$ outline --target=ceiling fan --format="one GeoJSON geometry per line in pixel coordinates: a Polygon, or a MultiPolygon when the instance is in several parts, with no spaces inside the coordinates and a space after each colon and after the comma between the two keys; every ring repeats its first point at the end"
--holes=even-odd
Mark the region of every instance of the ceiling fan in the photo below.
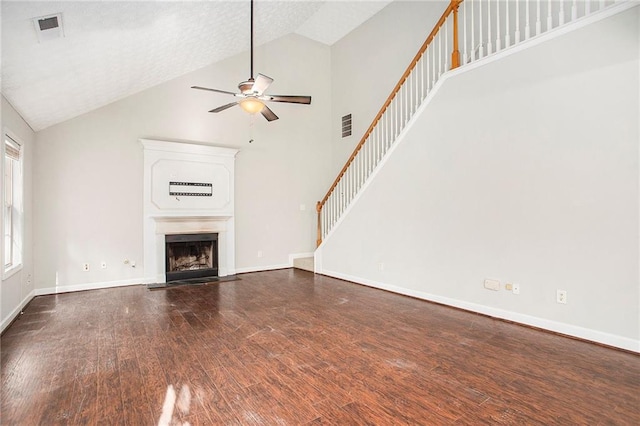
{"type": "Polygon", "coordinates": [[[269,121],[273,121],[279,118],[264,102],[281,102],[286,103],[311,104],[311,96],[273,95],[268,95],[264,93],[273,81],[273,79],[265,75],[258,73],[257,78],[253,78],[253,0],[251,0],[251,26],[250,78],[246,81],[239,83],[238,88],[240,92],[236,93],[228,91],[198,86],[193,86],[190,88],[232,95],[241,99],[221,106],[211,110],[208,112],[215,113],[223,111],[236,105],[240,105],[243,110],[251,114],[259,112],[269,121]]]}

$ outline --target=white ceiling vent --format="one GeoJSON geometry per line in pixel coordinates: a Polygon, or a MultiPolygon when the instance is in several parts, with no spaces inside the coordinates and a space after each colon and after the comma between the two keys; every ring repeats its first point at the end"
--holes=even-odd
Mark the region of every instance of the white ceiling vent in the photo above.
{"type": "Polygon", "coordinates": [[[39,43],[59,38],[64,37],[64,34],[62,26],[62,13],[34,18],[33,20],[39,43]]]}

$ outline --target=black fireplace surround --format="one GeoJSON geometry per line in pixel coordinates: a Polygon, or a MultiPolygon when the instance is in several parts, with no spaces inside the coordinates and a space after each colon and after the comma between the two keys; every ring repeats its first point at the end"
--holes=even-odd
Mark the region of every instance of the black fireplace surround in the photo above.
{"type": "Polygon", "coordinates": [[[165,242],[166,272],[166,281],[168,282],[210,277],[218,277],[218,233],[199,233],[194,234],[165,235],[165,242]]]}

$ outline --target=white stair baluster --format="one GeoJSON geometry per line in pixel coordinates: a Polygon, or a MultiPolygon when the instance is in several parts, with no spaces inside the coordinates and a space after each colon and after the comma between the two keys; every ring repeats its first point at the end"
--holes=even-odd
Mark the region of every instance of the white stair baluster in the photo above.
{"type": "Polygon", "coordinates": [[[525,13],[525,40],[529,39],[531,35],[530,28],[530,17],[529,0],[526,0],[525,5],[526,10],[525,13]]]}
{"type": "Polygon", "coordinates": [[[347,172],[348,174],[347,186],[347,194],[346,205],[347,207],[350,203],[352,196],[354,188],[354,175],[355,173],[354,166],[353,162],[355,161],[355,156],[347,172]]]}
{"type": "Polygon", "coordinates": [[[480,37],[479,43],[480,41],[479,50],[479,59],[483,58],[484,56],[484,41],[483,24],[482,3],[483,0],[479,0],[479,39],[480,37]]]}
{"type": "Polygon", "coordinates": [[[425,63],[424,72],[425,73],[424,78],[425,80],[423,88],[424,89],[423,96],[423,102],[429,92],[430,72],[429,49],[426,50],[424,54],[425,63]]]}
{"type": "Polygon", "coordinates": [[[429,72],[429,61],[428,52],[425,51],[423,54],[422,77],[422,90],[421,103],[425,99],[428,92],[429,72]]]}
{"type": "MultiPolygon", "coordinates": [[[[399,129],[402,121],[403,105],[403,100],[401,95],[403,88],[403,86],[401,86],[398,92],[395,97],[396,105],[396,114],[397,128],[398,130],[399,129]]],[[[397,129],[398,134],[399,132],[397,129]]]]}
{"type": "Polygon", "coordinates": [[[375,166],[375,147],[378,139],[382,138],[383,122],[381,118],[377,127],[381,127],[376,130],[376,134],[375,134],[370,147],[369,148],[369,162],[368,175],[371,174],[375,166]]]}
{"type": "MultiPolygon", "coordinates": [[[[414,71],[414,75],[415,87],[413,92],[414,94],[414,113],[420,105],[422,99],[421,94],[422,93],[421,82],[423,80],[422,75],[422,71],[417,68],[414,71]]],[[[419,66],[423,69],[423,61],[424,57],[421,54],[419,66]]]]}
{"type": "Polygon", "coordinates": [[[352,182],[352,194],[351,199],[353,199],[359,188],[359,184],[360,178],[359,174],[360,172],[360,168],[359,163],[361,159],[360,150],[354,159],[354,166],[352,182]]]}
{"type": "Polygon", "coordinates": [[[449,26],[448,24],[449,20],[445,20],[442,30],[444,31],[444,67],[443,72],[449,71],[450,67],[450,56],[449,52],[451,52],[451,49],[449,47],[449,26]]]}
{"type": "Polygon", "coordinates": [[[605,0],[600,0],[599,5],[599,10],[600,10],[604,9],[605,5],[605,0]]]}
{"type": "Polygon", "coordinates": [[[470,51],[470,55],[469,62],[473,62],[476,58],[475,57],[475,25],[474,8],[475,0],[469,0],[471,5],[471,36],[470,51]]]}
{"type": "MultiPolygon", "coordinates": [[[[387,138],[387,140],[391,139],[395,137],[396,121],[396,112],[395,99],[394,99],[391,104],[390,117],[389,138],[387,138]]],[[[377,162],[379,162],[381,157],[382,151],[382,147],[385,145],[381,145],[379,155],[377,159],[377,162]]]]}
{"type": "Polygon", "coordinates": [[[487,23],[488,28],[487,45],[487,55],[491,55],[493,52],[492,37],[492,33],[491,12],[490,5],[491,0],[487,1],[487,18],[488,16],[487,23]]]}
{"type": "Polygon", "coordinates": [[[460,65],[466,64],[468,61],[467,38],[467,25],[468,27],[467,18],[467,3],[463,1],[462,5],[463,9],[463,52],[462,64],[460,65]]]}
{"type": "Polygon", "coordinates": [[[515,39],[514,44],[518,44],[520,41],[520,2],[516,0],[516,4],[515,19],[516,19],[515,24],[515,39]]]}
{"type": "MultiPolygon", "coordinates": [[[[335,192],[335,187],[334,189],[334,193],[333,191],[330,198],[331,208],[331,226],[335,225],[336,219],[336,211],[335,192]]],[[[326,236],[326,231],[325,234],[326,236]]]]}
{"type": "Polygon", "coordinates": [[[382,141],[386,139],[389,135],[390,123],[390,111],[391,105],[389,105],[385,111],[384,120],[382,124],[382,130],[380,136],[375,143],[375,148],[373,154],[373,168],[375,169],[378,163],[379,149],[380,144],[381,145],[382,141]]]}
{"type": "Polygon", "coordinates": [[[400,88],[398,95],[399,105],[399,128],[401,129],[402,128],[402,124],[406,115],[407,96],[406,95],[406,80],[400,88]]]}
{"type": "Polygon", "coordinates": [[[412,83],[411,78],[411,72],[405,82],[405,88],[403,98],[404,96],[404,103],[403,101],[405,111],[403,117],[405,124],[407,121],[411,114],[412,102],[412,92],[411,87],[412,83]]]}
{"type": "Polygon", "coordinates": [[[564,2],[565,1],[560,1],[559,21],[559,25],[563,25],[565,22],[564,2]]]}
{"type": "MultiPolygon", "coordinates": [[[[409,75],[407,83],[407,99],[408,103],[407,107],[407,117],[411,117],[415,103],[415,77],[416,73],[414,68],[409,75]]],[[[417,62],[416,65],[417,67],[417,62]]]]}
{"type": "Polygon", "coordinates": [[[541,0],[537,0],[537,9],[536,28],[536,35],[539,35],[541,32],[541,5],[540,7],[541,0]]]}
{"type": "Polygon", "coordinates": [[[392,143],[397,138],[400,131],[400,115],[401,105],[400,101],[396,95],[395,102],[395,111],[394,130],[393,137],[388,140],[388,144],[383,145],[381,155],[380,161],[383,157],[386,152],[386,146],[392,143]]]}
{"type": "Polygon", "coordinates": [[[431,76],[431,62],[429,54],[430,47],[425,53],[425,70],[426,68],[425,75],[425,84],[424,88],[425,90],[424,97],[425,99],[430,90],[431,76]]]}
{"type": "Polygon", "coordinates": [[[352,187],[352,171],[353,159],[352,162],[347,169],[345,173],[345,201],[344,205],[345,209],[349,205],[352,187]]]}
{"type": "Polygon", "coordinates": [[[435,84],[436,73],[435,71],[436,61],[434,41],[433,39],[429,49],[431,52],[432,60],[431,62],[432,66],[431,83],[431,87],[432,89],[435,84]]]}
{"type": "Polygon", "coordinates": [[[338,218],[340,213],[340,200],[341,198],[339,194],[339,187],[340,183],[338,181],[338,183],[334,189],[334,194],[335,214],[335,220],[336,222],[338,218]]]}
{"type": "Polygon", "coordinates": [[[549,0],[548,3],[547,25],[546,31],[552,30],[553,26],[552,7],[552,0],[549,0]]]}
{"type": "Polygon", "coordinates": [[[414,94],[412,86],[413,86],[414,75],[416,75],[412,72],[411,72],[408,79],[407,84],[406,93],[407,101],[406,110],[407,108],[406,115],[406,120],[407,122],[412,113],[413,107],[414,98],[413,94],[414,94]]]}
{"type": "MultiPolygon", "coordinates": [[[[389,124],[389,133],[388,137],[384,142],[385,144],[387,140],[388,140],[394,137],[395,129],[396,114],[395,113],[395,99],[392,101],[390,105],[389,118],[390,119],[389,124]]],[[[379,149],[378,156],[376,162],[377,163],[379,162],[382,154],[382,148],[383,144],[382,143],[379,147],[379,149]]]]}
{"type": "MultiPolygon", "coordinates": [[[[509,0],[505,1],[505,48],[509,48],[511,44],[510,27],[509,4],[509,0]]],[[[517,8],[518,2],[516,2],[516,19],[515,24],[516,28],[516,32],[518,32],[519,20],[518,22],[517,8]]]]}
{"type": "Polygon", "coordinates": [[[501,44],[501,32],[500,19],[500,15],[499,8],[500,0],[497,0],[496,3],[496,52],[498,52],[502,49],[501,44]]]}
{"type": "Polygon", "coordinates": [[[365,154],[366,162],[365,173],[367,178],[371,171],[371,148],[373,145],[375,140],[376,134],[380,125],[380,121],[379,120],[378,124],[374,130],[373,135],[368,142],[365,147],[365,154]]]}
{"type": "Polygon", "coordinates": [[[577,8],[577,0],[573,0],[572,4],[571,13],[571,20],[574,21],[576,20],[578,16],[577,13],[578,13],[577,8]]]}
{"type": "Polygon", "coordinates": [[[422,84],[424,80],[422,71],[423,69],[423,60],[424,58],[422,54],[415,67],[414,74],[415,84],[413,94],[414,92],[414,97],[415,103],[414,108],[416,110],[422,98],[422,84]]]}
{"type": "Polygon", "coordinates": [[[419,76],[416,77],[419,78],[418,86],[419,86],[418,94],[419,93],[417,97],[419,98],[418,105],[421,103],[424,98],[424,83],[425,79],[424,72],[424,66],[425,54],[423,53],[420,58],[419,62],[420,68],[419,76]]]}
{"type": "Polygon", "coordinates": [[[438,79],[442,73],[442,44],[441,42],[442,38],[440,34],[440,32],[439,32],[435,35],[438,39],[438,79]]]}
{"type": "Polygon", "coordinates": [[[398,113],[399,121],[399,129],[398,133],[401,131],[402,127],[402,123],[404,122],[404,118],[406,114],[406,94],[405,96],[406,89],[406,85],[402,85],[398,94],[398,101],[399,115],[398,113]]]}
{"type": "Polygon", "coordinates": [[[363,181],[365,177],[365,170],[366,166],[365,159],[365,147],[364,144],[359,153],[359,167],[358,165],[359,170],[357,184],[357,190],[359,191],[362,186],[363,181]]]}
{"type": "Polygon", "coordinates": [[[379,121],[367,146],[366,155],[367,160],[366,175],[366,179],[370,175],[373,168],[372,157],[372,151],[379,133],[382,121],[379,121]]]}

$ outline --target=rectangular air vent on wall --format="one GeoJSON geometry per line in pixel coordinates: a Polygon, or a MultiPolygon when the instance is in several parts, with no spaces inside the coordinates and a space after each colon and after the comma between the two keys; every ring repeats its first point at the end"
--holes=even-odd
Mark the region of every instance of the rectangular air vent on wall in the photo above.
{"type": "Polygon", "coordinates": [[[59,38],[64,37],[64,34],[62,26],[62,13],[38,17],[33,19],[35,29],[39,43],[59,38]]]}
{"type": "Polygon", "coordinates": [[[352,132],[352,116],[353,115],[349,114],[342,117],[342,138],[346,137],[351,136],[352,132]]]}

